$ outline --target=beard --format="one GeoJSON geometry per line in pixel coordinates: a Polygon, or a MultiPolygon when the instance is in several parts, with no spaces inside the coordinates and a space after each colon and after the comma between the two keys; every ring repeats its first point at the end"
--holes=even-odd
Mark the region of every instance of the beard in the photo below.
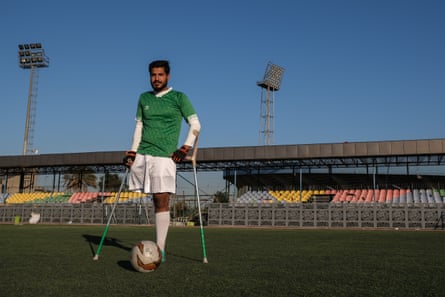
{"type": "Polygon", "coordinates": [[[166,82],[154,81],[155,82],[151,82],[151,85],[153,89],[155,92],[159,92],[167,88],[167,80],[166,82]]]}

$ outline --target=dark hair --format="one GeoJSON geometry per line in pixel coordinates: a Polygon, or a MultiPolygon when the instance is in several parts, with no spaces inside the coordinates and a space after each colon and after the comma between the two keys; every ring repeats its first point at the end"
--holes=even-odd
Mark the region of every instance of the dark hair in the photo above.
{"type": "Polygon", "coordinates": [[[151,62],[149,65],[149,71],[151,74],[151,70],[154,68],[164,68],[166,74],[169,74],[170,72],[170,68],[169,61],[165,60],[158,60],[151,62]]]}

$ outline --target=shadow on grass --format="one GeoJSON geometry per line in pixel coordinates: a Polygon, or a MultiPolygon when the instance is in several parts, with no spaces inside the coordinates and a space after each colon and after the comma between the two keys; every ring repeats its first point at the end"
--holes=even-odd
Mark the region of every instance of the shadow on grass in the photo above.
{"type": "MultiPolygon", "coordinates": [[[[92,254],[94,256],[96,252],[94,246],[98,246],[99,245],[101,240],[101,236],[97,236],[93,235],[84,234],[82,235],[88,243],[92,254]]],[[[131,251],[131,247],[128,247],[121,244],[119,239],[114,238],[110,238],[108,237],[104,239],[103,246],[111,246],[115,247],[120,248],[129,252],[131,251]]]]}
{"type": "Polygon", "coordinates": [[[198,259],[189,257],[188,256],[180,255],[175,253],[171,253],[167,252],[167,258],[169,255],[174,257],[179,258],[190,261],[197,262],[202,262],[202,259],[198,259]]]}
{"type": "Polygon", "coordinates": [[[137,272],[133,267],[128,259],[127,261],[125,260],[121,260],[120,262],[119,260],[117,264],[122,268],[129,271],[137,272]]]}

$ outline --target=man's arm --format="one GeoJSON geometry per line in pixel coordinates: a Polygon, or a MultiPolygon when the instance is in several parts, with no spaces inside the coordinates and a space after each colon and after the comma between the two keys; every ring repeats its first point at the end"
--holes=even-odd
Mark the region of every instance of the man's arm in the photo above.
{"type": "Polygon", "coordinates": [[[135,159],[137,150],[141,140],[142,134],[142,121],[140,120],[136,120],[136,124],[134,132],[133,137],[132,145],[130,150],[125,152],[125,156],[123,160],[124,165],[129,169],[132,165],[135,159]]]}
{"type": "Polygon", "coordinates": [[[143,122],[140,120],[136,120],[136,125],[134,131],[132,144],[131,149],[131,151],[135,151],[136,152],[139,146],[141,140],[142,134],[143,122]]]}
{"type": "Polygon", "coordinates": [[[187,118],[187,121],[189,125],[189,129],[188,134],[184,143],[180,148],[173,153],[172,158],[175,162],[182,162],[186,157],[190,149],[193,145],[195,142],[195,140],[198,136],[201,129],[201,126],[198,118],[196,114],[193,114],[187,118]]]}
{"type": "Polygon", "coordinates": [[[199,120],[197,115],[195,114],[190,116],[187,119],[187,121],[189,125],[189,129],[188,134],[184,143],[184,145],[186,145],[190,147],[192,147],[195,141],[195,140],[201,129],[200,121],[199,120]]]}

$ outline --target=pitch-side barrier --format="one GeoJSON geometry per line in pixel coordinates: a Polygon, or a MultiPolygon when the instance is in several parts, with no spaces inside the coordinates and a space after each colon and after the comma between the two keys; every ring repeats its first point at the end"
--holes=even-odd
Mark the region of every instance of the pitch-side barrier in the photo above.
{"type": "MultiPolygon", "coordinates": [[[[204,225],[215,226],[250,227],[283,227],[306,228],[378,228],[431,229],[440,230],[445,228],[445,204],[441,203],[433,204],[401,204],[397,205],[376,203],[365,204],[335,203],[251,204],[221,203],[202,204],[202,208],[204,225]]],[[[30,204],[0,205],[0,223],[12,224],[17,223],[29,223],[32,214],[40,214],[39,224],[105,224],[112,205],[96,204],[30,204]]],[[[154,210],[151,203],[146,204],[127,204],[117,205],[111,224],[154,224],[154,210]]],[[[182,224],[189,227],[194,224],[182,224]]],[[[176,222],[174,217],[171,222],[176,222]]]]}

